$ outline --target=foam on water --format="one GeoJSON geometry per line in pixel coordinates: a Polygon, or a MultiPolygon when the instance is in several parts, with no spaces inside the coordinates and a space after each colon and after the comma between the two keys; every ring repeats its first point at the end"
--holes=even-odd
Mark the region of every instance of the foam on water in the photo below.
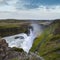
{"type": "Polygon", "coordinates": [[[40,27],[43,27],[37,24],[31,24],[32,28],[33,26],[33,30],[31,29],[29,29],[30,33],[29,36],[25,33],[23,33],[11,36],[2,38],[5,39],[9,45],[9,47],[16,47],[21,48],[26,52],[28,53],[30,49],[32,46],[34,40],[37,36],[41,34],[42,30],[42,28],[40,27]],[[23,39],[19,38],[15,39],[16,36],[21,37],[19,36],[25,37],[23,39]]]}

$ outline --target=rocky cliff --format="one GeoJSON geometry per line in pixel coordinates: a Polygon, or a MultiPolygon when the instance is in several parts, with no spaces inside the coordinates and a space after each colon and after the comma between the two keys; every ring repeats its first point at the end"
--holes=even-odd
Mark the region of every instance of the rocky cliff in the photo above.
{"type": "Polygon", "coordinates": [[[3,39],[4,40],[0,39],[0,60],[43,60],[43,58],[34,53],[30,52],[27,54],[27,53],[22,50],[24,49],[20,49],[15,47],[12,48],[8,47],[8,43],[5,43],[7,42],[3,39]]]}
{"type": "Polygon", "coordinates": [[[6,23],[6,25],[1,24],[4,26],[0,26],[0,36],[2,37],[9,36],[21,33],[27,33],[28,32],[29,24],[25,23],[27,24],[20,24],[16,25],[16,22],[14,25],[13,23],[9,24],[6,23]]]}

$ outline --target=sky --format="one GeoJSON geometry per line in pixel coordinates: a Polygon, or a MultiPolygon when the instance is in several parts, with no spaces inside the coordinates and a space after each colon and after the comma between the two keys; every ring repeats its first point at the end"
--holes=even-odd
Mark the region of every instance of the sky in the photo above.
{"type": "Polygon", "coordinates": [[[0,19],[32,19],[41,20],[45,20],[48,19],[46,20],[56,19],[60,19],[60,0],[0,0],[0,19]]]}

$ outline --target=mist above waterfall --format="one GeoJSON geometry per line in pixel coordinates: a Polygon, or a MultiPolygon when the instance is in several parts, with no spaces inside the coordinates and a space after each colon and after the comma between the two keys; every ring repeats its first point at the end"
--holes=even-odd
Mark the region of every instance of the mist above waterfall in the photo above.
{"type": "Polygon", "coordinates": [[[34,29],[29,29],[30,31],[29,37],[28,35],[26,39],[25,37],[25,42],[23,42],[22,47],[26,52],[30,52],[29,51],[32,46],[34,40],[37,36],[41,34],[42,30],[40,25],[39,27],[39,25],[34,23],[35,24],[31,24],[31,25],[33,28],[34,29]]]}
{"type": "Polygon", "coordinates": [[[26,33],[22,33],[15,35],[7,37],[2,38],[5,39],[9,45],[9,47],[16,47],[21,48],[26,52],[28,53],[30,49],[32,46],[34,40],[37,36],[41,34],[43,30],[42,31],[42,26],[38,24],[34,23],[33,23],[29,26],[33,27],[28,29],[30,31],[28,32],[29,34],[28,36],[26,33]],[[15,37],[20,37],[16,39],[15,38],[15,37]],[[21,38],[22,37],[24,38],[21,38]]]}
{"type": "Polygon", "coordinates": [[[40,24],[32,23],[31,25],[33,28],[33,34],[37,36],[41,34],[40,33],[42,32],[42,26],[40,24]]]}

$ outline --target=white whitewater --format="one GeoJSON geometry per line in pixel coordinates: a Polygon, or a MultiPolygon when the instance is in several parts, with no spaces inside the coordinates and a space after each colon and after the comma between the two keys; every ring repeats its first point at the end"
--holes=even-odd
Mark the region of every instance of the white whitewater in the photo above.
{"type": "Polygon", "coordinates": [[[9,45],[9,47],[16,47],[21,48],[26,52],[28,53],[30,49],[32,46],[34,40],[37,36],[41,34],[42,30],[42,26],[39,25],[34,23],[35,24],[31,24],[32,28],[33,26],[33,30],[31,29],[29,29],[30,32],[29,37],[27,34],[23,33],[11,36],[7,37],[2,38],[5,39],[9,45]],[[25,37],[23,39],[19,38],[15,39],[16,36],[21,37],[19,36],[25,37]]]}

